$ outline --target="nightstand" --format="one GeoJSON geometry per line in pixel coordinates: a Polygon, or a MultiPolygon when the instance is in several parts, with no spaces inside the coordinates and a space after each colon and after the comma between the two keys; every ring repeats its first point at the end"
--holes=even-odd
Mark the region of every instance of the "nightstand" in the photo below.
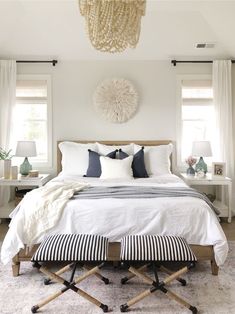
{"type": "Polygon", "coordinates": [[[196,176],[189,176],[185,173],[181,173],[180,175],[183,180],[190,186],[194,187],[199,186],[215,186],[215,191],[216,199],[213,203],[215,207],[217,207],[220,211],[221,212],[219,216],[222,217],[226,217],[228,218],[228,222],[231,223],[231,210],[232,186],[232,182],[231,178],[226,177],[224,178],[212,178],[212,176],[209,172],[204,178],[199,178],[196,176]],[[227,189],[228,197],[228,202],[226,205],[225,196],[225,189],[227,189]],[[219,188],[221,188],[221,193],[219,193],[219,188]]]}
{"type": "MultiPolygon", "coordinates": [[[[39,174],[39,177],[23,177],[20,175],[18,175],[18,179],[8,179],[0,178],[0,186],[17,187],[27,186],[28,187],[40,187],[46,184],[50,179],[50,175],[48,174],[39,174]]],[[[1,218],[9,218],[9,215],[11,212],[15,207],[15,201],[12,201],[0,207],[0,224],[1,222],[1,218]]]]}

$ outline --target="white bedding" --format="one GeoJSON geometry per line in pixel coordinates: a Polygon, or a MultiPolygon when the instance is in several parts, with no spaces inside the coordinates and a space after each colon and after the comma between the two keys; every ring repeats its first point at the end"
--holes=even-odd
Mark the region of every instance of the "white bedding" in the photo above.
{"type": "MultiPolygon", "coordinates": [[[[90,200],[86,199],[71,199],[67,204],[57,225],[44,235],[38,238],[34,243],[40,243],[44,237],[54,233],[84,233],[99,234],[108,237],[110,241],[120,241],[121,237],[131,234],[147,234],[176,235],[184,237],[190,244],[207,245],[214,245],[215,259],[218,266],[222,265],[227,257],[228,249],[227,241],[223,231],[213,211],[203,200],[190,197],[163,198],[139,199],[115,199],[111,198],[90,200]]],[[[107,186],[128,185],[151,186],[178,187],[186,187],[185,183],[175,175],[168,174],[154,177],[139,179],[121,180],[104,180],[97,178],[86,178],[75,176],[68,176],[60,175],[53,180],[54,182],[66,180],[90,183],[90,185],[96,186],[100,185],[107,186]]],[[[1,253],[1,260],[5,264],[26,244],[24,239],[23,228],[24,221],[23,208],[16,208],[11,215],[12,219],[9,230],[3,242],[1,253]]]]}

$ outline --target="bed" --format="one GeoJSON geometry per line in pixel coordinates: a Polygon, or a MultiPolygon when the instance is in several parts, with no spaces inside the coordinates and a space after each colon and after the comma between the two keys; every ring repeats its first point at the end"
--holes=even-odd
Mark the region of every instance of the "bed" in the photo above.
{"type": "MultiPolygon", "coordinates": [[[[19,275],[20,265],[21,261],[29,261],[32,255],[35,251],[38,245],[46,235],[56,233],[87,233],[87,229],[91,234],[100,234],[106,236],[110,239],[109,260],[115,262],[119,261],[120,249],[120,241],[121,237],[129,234],[163,234],[161,235],[173,234],[185,237],[196,255],[199,261],[210,261],[213,276],[218,274],[218,265],[222,265],[226,258],[228,250],[227,240],[215,214],[204,200],[187,197],[166,198],[139,199],[118,199],[112,198],[102,199],[72,199],[68,202],[58,223],[50,232],[37,239],[36,244],[28,250],[24,242],[24,235],[21,230],[22,221],[19,216],[15,215],[3,244],[2,258],[8,259],[13,256],[12,263],[13,276],[19,275]]],[[[188,187],[180,178],[173,174],[167,174],[136,179],[128,180],[103,180],[99,178],[87,178],[77,175],[68,175],[61,173],[61,153],[58,148],[57,158],[58,170],[58,176],[53,179],[53,182],[60,182],[66,180],[80,181],[88,183],[93,187],[108,187],[119,186],[167,188],[177,187],[182,188],[188,187]]],[[[135,141],[138,145],[149,146],[165,145],[170,143],[170,141],[135,141]]],[[[100,142],[106,145],[125,145],[131,142],[124,141],[112,142],[100,142]]],[[[88,142],[76,141],[80,143],[86,143],[88,142]]]]}

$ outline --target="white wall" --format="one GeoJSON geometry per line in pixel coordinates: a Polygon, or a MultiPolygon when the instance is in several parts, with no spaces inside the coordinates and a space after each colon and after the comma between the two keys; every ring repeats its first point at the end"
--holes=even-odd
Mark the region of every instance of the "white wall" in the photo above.
{"type": "MultiPolygon", "coordinates": [[[[57,66],[23,64],[18,66],[18,74],[52,74],[53,130],[53,138],[54,146],[53,148],[54,172],[56,167],[56,141],[64,139],[99,140],[124,140],[147,139],[151,140],[160,139],[167,139],[176,140],[176,80],[177,74],[211,74],[211,65],[198,64],[194,65],[186,64],[173,67],[169,61],[120,61],[116,62],[107,61],[59,62],[57,66]],[[129,121],[122,124],[113,124],[105,121],[93,111],[92,96],[97,84],[104,79],[113,77],[122,77],[131,80],[138,89],[140,98],[138,113],[129,121]]],[[[235,69],[233,73],[235,76],[235,69]]]]}

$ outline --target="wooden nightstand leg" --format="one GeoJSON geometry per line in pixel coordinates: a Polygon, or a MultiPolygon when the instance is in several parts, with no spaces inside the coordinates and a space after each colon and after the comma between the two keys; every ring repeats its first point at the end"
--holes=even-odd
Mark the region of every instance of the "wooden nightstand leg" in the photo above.
{"type": "Polygon", "coordinates": [[[20,268],[20,261],[19,263],[18,253],[12,260],[12,272],[14,277],[15,277],[19,276],[20,268]]]}

